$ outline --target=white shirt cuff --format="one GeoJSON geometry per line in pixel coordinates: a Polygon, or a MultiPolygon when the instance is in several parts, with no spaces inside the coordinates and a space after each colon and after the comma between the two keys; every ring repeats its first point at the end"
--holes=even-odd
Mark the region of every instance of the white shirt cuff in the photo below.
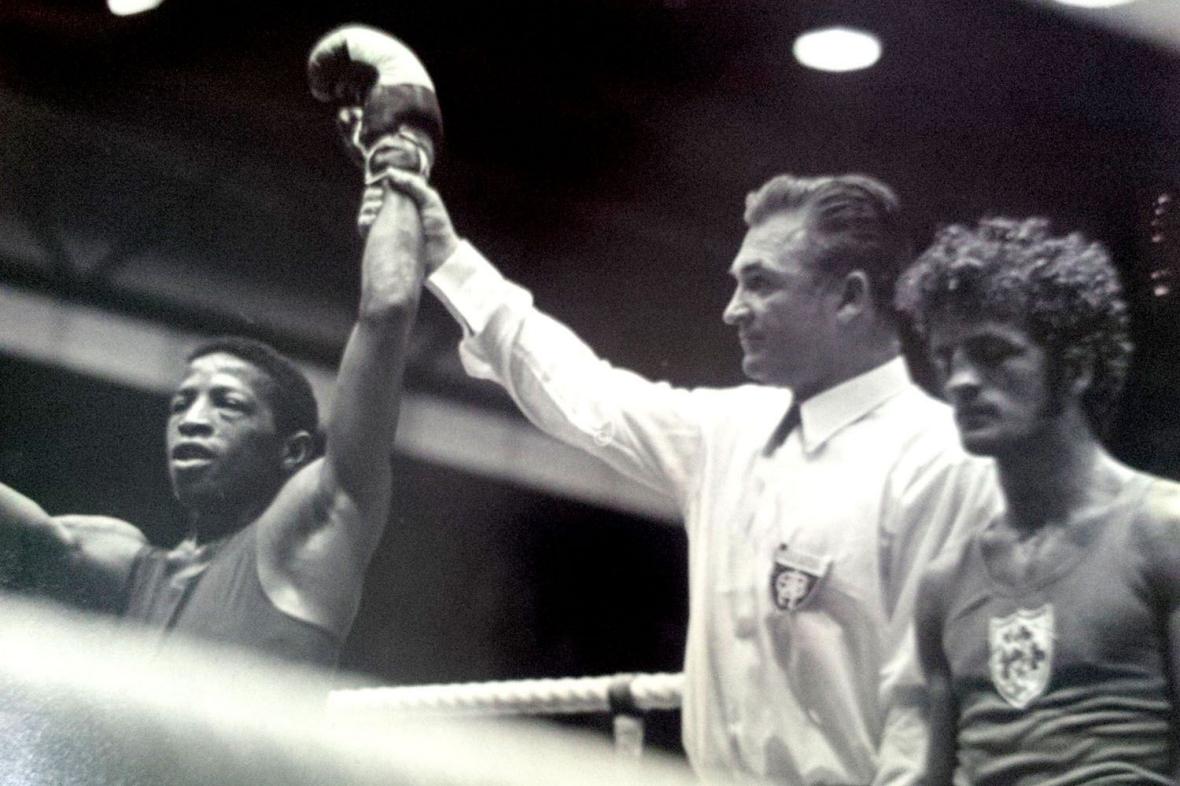
{"type": "Polygon", "coordinates": [[[527,290],[509,281],[476,249],[465,240],[461,240],[453,254],[426,280],[426,286],[443,304],[467,334],[478,334],[484,330],[496,310],[505,305],[524,307],[530,307],[533,299],[527,290]]]}

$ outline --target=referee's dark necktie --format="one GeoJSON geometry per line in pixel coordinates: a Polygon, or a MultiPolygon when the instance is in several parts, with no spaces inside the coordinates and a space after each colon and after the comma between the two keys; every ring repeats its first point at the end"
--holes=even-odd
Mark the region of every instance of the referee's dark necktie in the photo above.
{"type": "Polygon", "coordinates": [[[784,417],[777,426],[766,446],[764,453],[768,456],[773,454],[786,440],[793,431],[801,425],[801,418],[800,407],[798,401],[793,401],[784,417]]]}

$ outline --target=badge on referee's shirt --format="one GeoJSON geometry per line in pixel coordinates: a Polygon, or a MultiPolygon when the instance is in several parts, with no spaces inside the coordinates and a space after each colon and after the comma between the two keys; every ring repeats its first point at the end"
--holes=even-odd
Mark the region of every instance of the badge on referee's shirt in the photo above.
{"type": "Polygon", "coordinates": [[[781,544],[776,551],[770,579],[771,596],[778,609],[794,611],[804,605],[815,593],[819,584],[826,575],[830,565],[830,558],[813,555],[791,548],[786,544],[781,544]]]}

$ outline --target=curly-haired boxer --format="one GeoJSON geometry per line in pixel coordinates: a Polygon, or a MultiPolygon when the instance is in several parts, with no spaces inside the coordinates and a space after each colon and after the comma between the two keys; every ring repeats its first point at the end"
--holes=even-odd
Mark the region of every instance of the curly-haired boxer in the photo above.
{"type": "Polygon", "coordinates": [[[938,559],[923,580],[918,599],[918,645],[932,692],[930,782],[984,784],[1175,783],[1176,773],[1175,679],[1180,667],[1180,486],[1122,466],[1103,449],[1099,438],[1122,385],[1130,353],[1126,306],[1106,250],[1076,234],[1053,236],[1045,220],[991,218],[972,228],[955,225],[944,230],[907,275],[898,297],[915,314],[928,339],[966,449],[996,459],[1006,509],[960,548],[938,559]]]}

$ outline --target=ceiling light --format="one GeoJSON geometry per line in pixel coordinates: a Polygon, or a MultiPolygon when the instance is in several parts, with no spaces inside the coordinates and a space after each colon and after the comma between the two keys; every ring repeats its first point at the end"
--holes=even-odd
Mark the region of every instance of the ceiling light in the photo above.
{"type": "Polygon", "coordinates": [[[120,16],[128,16],[152,10],[158,7],[164,0],[108,0],[108,8],[112,14],[120,16]]]}
{"type": "Polygon", "coordinates": [[[881,44],[877,37],[867,32],[845,27],[832,27],[809,31],[800,35],[795,41],[793,47],[794,56],[801,64],[814,69],[833,72],[853,71],[869,67],[876,63],[881,53],[881,44]]]}
{"type": "Polygon", "coordinates": [[[1056,0],[1058,4],[1084,8],[1105,8],[1128,4],[1136,0],[1056,0]]]}

